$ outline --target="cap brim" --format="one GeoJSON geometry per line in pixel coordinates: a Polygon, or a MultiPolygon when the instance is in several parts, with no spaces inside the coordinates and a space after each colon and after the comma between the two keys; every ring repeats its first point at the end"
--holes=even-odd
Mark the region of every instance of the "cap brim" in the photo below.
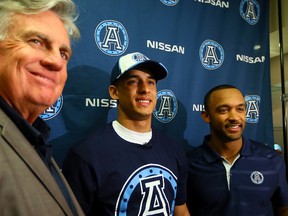
{"type": "Polygon", "coordinates": [[[140,63],[139,64],[135,66],[128,70],[130,70],[139,68],[144,69],[146,69],[153,74],[153,76],[157,81],[163,79],[168,75],[168,71],[164,65],[158,62],[151,60],[147,60],[147,61],[140,63]]]}

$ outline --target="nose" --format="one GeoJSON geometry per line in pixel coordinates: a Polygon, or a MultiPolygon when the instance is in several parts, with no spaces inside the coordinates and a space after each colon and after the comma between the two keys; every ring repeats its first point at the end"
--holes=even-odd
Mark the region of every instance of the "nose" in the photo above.
{"type": "Polygon", "coordinates": [[[231,110],[229,113],[229,119],[232,120],[239,120],[240,118],[240,114],[235,110],[231,110]]]}
{"type": "Polygon", "coordinates": [[[139,92],[142,93],[149,93],[150,91],[150,89],[149,84],[144,81],[140,81],[138,85],[139,92]]]}
{"type": "Polygon", "coordinates": [[[61,52],[51,51],[50,49],[50,51],[46,53],[44,57],[42,58],[41,63],[41,64],[49,70],[54,71],[60,71],[63,67],[65,64],[63,59],[60,53],[61,52]]]}

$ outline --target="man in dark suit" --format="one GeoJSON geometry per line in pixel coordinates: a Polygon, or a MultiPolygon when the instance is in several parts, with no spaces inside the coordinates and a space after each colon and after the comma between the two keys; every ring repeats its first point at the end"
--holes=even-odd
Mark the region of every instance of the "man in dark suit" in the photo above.
{"type": "Polygon", "coordinates": [[[74,23],[77,17],[77,11],[74,3],[70,0],[0,0],[0,7],[0,216],[13,215],[37,216],[52,215],[84,215],[75,197],[51,155],[50,147],[45,140],[49,131],[48,127],[38,116],[55,102],[60,95],[67,79],[67,64],[71,54],[70,40],[78,39],[80,35],[78,30],[74,23]]]}

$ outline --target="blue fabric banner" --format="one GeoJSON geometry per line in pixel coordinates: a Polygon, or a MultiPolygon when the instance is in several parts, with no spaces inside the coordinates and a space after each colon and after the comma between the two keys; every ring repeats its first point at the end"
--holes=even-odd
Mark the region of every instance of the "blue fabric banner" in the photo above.
{"type": "Polygon", "coordinates": [[[217,84],[231,84],[240,88],[245,96],[247,107],[247,121],[245,135],[251,138],[272,146],[274,141],[273,134],[270,83],[269,44],[269,0],[148,0],[144,1],[126,0],[117,1],[113,0],[76,0],[80,13],[78,24],[82,35],[80,41],[73,45],[73,56],[69,63],[67,83],[62,95],[56,103],[40,116],[52,127],[52,135],[50,141],[53,146],[55,159],[61,164],[68,148],[78,142],[91,131],[100,127],[116,118],[116,101],[111,100],[108,93],[109,79],[112,68],[120,56],[132,52],[138,51],[162,63],[167,67],[169,74],[166,79],[159,81],[157,103],[153,118],[153,124],[164,131],[169,135],[182,141],[183,146],[187,149],[200,145],[204,136],[209,132],[209,127],[201,118],[200,113],[203,109],[203,99],[206,92],[217,84]]]}

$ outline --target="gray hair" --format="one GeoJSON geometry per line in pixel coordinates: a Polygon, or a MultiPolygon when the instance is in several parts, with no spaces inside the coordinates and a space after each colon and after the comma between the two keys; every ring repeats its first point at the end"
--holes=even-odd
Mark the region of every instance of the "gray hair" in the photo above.
{"type": "Polygon", "coordinates": [[[76,5],[74,4],[72,0],[0,0],[0,41],[5,39],[7,35],[8,28],[11,23],[11,19],[14,14],[25,14],[27,15],[32,14],[36,14],[47,11],[51,11],[58,15],[62,21],[69,35],[70,39],[75,40],[80,39],[80,34],[79,30],[75,24],[75,22],[78,18],[78,14],[76,5]]]}

